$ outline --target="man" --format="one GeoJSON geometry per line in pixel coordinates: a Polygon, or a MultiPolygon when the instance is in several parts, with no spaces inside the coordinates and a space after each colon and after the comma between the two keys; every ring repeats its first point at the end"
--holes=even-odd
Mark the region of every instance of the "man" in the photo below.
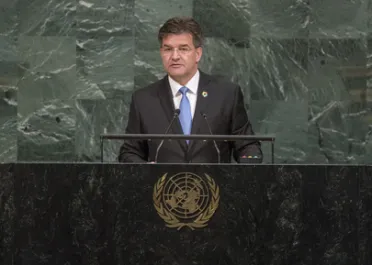
{"type": "MultiPolygon", "coordinates": [[[[191,18],[174,17],[170,19],[160,28],[158,36],[160,44],[160,53],[164,68],[168,74],[162,79],[133,93],[130,109],[129,118],[126,130],[126,134],[164,134],[178,108],[180,112],[168,133],[172,134],[210,134],[206,119],[209,123],[213,134],[224,135],[254,135],[253,131],[245,110],[243,96],[240,87],[220,78],[213,77],[198,70],[198,63],[202,56],[202,44],[203,38],[200,27],[196,21],[191,18]]],[[[187,140],[166,140],[160,148],[156,162],[179,163],[218,163],[218,155],[213,141],[187,140]]],[[[156,151],[161,140],[128,140],[120,147],[119,161],[131,163],[146,163],[155,161],[156,151]]],[[[216,141],[220,151],[220,163],[226,163],[231,162],[231,153],[239,163],[241,157],[246,156],[258,157],[258,160],[262,161],[262,154],[259,141],[242,141],[230,142],[216,141]]]]}

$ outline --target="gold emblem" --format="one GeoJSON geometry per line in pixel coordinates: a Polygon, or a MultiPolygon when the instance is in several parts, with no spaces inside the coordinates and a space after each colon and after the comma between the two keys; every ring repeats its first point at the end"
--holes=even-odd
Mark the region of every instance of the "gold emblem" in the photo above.
{"type": "Polygon", "coordinates": [[[191,173],[187,172],[183,173],[179,173],[167,179],[167,173],[162,176],[157,182],[154,187],[153,194],[154,206],[158,214],[166,223],[167,227],[180,229],[183,227],[188,227],[192,229],[206,227],[208,222],[215,212],[218,207],[220,198],[219,193],[219,187],[209,175],[204,174],[204,177],[191,173]]]}

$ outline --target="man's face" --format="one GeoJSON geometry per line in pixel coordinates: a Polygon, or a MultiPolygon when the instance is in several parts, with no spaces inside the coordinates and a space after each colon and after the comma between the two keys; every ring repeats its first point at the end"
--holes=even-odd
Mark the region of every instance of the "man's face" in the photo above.
{"type": "Polygon", "coordinates": [[[198,68],[198,63],[200,60],[202,53],[202,47],[196,48],[194,47],[192,34],[187,33],[183,33],[181,34],[169,34],[163,38],[162,45],[160,50],[163,66],[170,76],[183,85],[195,74],[198,68]]]}

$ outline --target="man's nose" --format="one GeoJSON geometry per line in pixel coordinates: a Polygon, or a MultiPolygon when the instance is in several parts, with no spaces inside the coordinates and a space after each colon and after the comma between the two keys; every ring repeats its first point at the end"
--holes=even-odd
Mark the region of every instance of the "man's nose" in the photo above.
{"type": "Polygon", "coordinates": [[[171,55],[172,59],[178,59],[180,57],[178,49],[173,49],[171,55]]]}

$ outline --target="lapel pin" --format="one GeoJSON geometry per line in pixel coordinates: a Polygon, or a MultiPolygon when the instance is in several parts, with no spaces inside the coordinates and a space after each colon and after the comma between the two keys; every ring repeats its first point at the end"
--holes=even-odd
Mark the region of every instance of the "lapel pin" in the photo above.
{"type": "Polygon", "coordinates": [[[202,94],[203,97],[207,97],[208,95],[209,94],[205,91],[203,91],[202,94]]]}

